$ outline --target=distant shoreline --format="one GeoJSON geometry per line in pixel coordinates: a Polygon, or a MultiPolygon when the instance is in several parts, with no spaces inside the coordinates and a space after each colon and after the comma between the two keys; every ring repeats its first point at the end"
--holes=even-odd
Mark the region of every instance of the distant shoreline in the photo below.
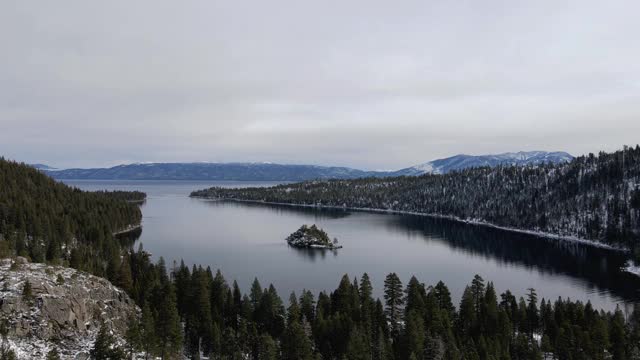
{"type": "Polygon", "coordinates": [[[125,234],[142,228],[142,224],[137,224],[139,225],[131,226],[130,226],[126,228],[112,233],[113,237],[114,236],[125,234]]]}
{"type": "Polygon", "coordinates": [[[128,203],[137,204],[144,204],[142,203],[146,202],[146,196],[144,199],[136,200],[124,200],[128,203]]]}
{"type": "Polygon", "coordinates": [[[488,227],[513,232],[531,235],[542,238],[554,239],[564,241],[582,244],[594,247],[621,252],[629,252],[630,250],[626,248],[618,247],[594,241],[573,236],[565,236],[551,233],[529,230],[507,227],[494,224],[480,220],[468,220],[449,215],[434,214],[395,210],[368,208],[346,207],[338,206],[298,204],[273,202],[254,200],[246,200],[230,198],[219,198],[203,196],[191,196],[189,197],[217,201],[230,201],[263,204],[280,205],[285,206],[314,208],[337,209],[364,212],[422,216],[450,220],[462,223],[488,227]]]}

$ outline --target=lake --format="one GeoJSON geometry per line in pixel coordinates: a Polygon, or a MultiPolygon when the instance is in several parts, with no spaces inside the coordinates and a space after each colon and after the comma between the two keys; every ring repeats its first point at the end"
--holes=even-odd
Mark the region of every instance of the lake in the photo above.
{"type": "Polygon", "coordinates": [[[139,190],[148,193],[147,201],[142,205],[143,229],[138,241],[157,259],[162,255],[170,269],[174,260],[221,269],[229,283],[236,279],[243,291],[247,291],[255,276],[265,288],[271,282],[285,301],[290,292],[309,288],[315,293],[335,290],[343,274],[360,277],[366,271],[371,278],[375,289],[374,295],[381,297],[384,278],[390,272],[396,272],[405,284],[413,274],[426,285],[434,285],[441,279],[448,286],[456,303],[476,273],[488,281],[493,281],[499,294],[508,288],[517,295],[524,295],[529,287],[536,289],[539,297],[554,300],[560,296],[574,300],[590,301],[596,307],[612,311],[617,305],[628,308],[630,304],[640,300],[640,278],[620,271],[626,257],[622,253],[568,242],[541,238],[491,228],[420,216],[359,212],[192,199],[187,196],[193,190],[216,186],[268,186],[276,183],[230,182],[65,180],[67,184],[86,190],[139,190]],[[303,250],[289,247],[284,239],[303,224],[316,224],[326,230],[331,238],[337,237],[344,248],[338,250],[303,250]]]}

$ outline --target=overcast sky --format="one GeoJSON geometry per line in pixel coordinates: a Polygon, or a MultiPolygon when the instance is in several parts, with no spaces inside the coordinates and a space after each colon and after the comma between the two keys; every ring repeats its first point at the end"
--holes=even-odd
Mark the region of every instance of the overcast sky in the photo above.
{"type": "Polygon", "coordinates": [[[3,0],[0,5],[0,155],[27,162],[38,162],[60,167],[88,167],[147,161],[262,161],[340,165],[371,169],[395,169],[459,153],[479,154],[523,150],[565,150],[575,155],[613,149],[640,142],[640,1],[633,1],[328,1],[210,1],[45,1],[3,0]]]}

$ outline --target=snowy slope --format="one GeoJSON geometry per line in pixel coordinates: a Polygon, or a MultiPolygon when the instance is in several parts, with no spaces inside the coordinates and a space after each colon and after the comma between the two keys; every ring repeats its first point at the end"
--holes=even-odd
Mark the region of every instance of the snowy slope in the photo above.
{"type": "Polygon", "coordinates": [[[473,167],[488,166],[495,166],[501,164],[524,165],[546,162],[565,162],[574,158],[566,152],[554,152],[532,151],[530,152],[513,152],[494,155],[483,155],[479,156],[465,155],[458,155],[448,158],[435,160],[396,171],[369,171],[345,167],[306,165],[294,165],[267,163],[139,163],[115,166],[110,168],[74,169],[55,169],[39,167],[43,172],[56,179],[129,180],[218,180],[259,181],[300,181],[320,179],[349,179],[369,177],[414,176],[425,174],[442,174],[455,170],[473,167]]]}
{"type": "Polygon", "coordinates": [[[536,151],[522,152],[513,152],[491,155],[482,155],[476,156],[463,154],[454,156],[448,158],[435,160],[397,171],[397,175],[415,176],[425,174],[443,174],[451,171],[460,170],[468,168],[488,166],[493,167],[499,165],[516,165],[520,166],[529,165],[534,165],[544,163],[554,163],[567,162],[572,160],[573,156],[565,152],[554,152],[536,151]]]}

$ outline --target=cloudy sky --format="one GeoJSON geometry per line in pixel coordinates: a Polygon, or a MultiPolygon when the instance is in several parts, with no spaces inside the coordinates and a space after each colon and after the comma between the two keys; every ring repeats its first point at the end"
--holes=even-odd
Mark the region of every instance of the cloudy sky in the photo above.
{"type": "Polygon", "coordinates": [[[565,150],[575,154],[617,149],[640,141],[640,2],[636,1],[321,1],[82,1],[43,1],[4,0],[0,5],[0,155],[21,161],[46,163],[57,167],[113,165],[124,162],[155,161],[262,161],[342,165],[371,169],[393,169],[459,153],[479,154],[521,150],[565,150]]]}

